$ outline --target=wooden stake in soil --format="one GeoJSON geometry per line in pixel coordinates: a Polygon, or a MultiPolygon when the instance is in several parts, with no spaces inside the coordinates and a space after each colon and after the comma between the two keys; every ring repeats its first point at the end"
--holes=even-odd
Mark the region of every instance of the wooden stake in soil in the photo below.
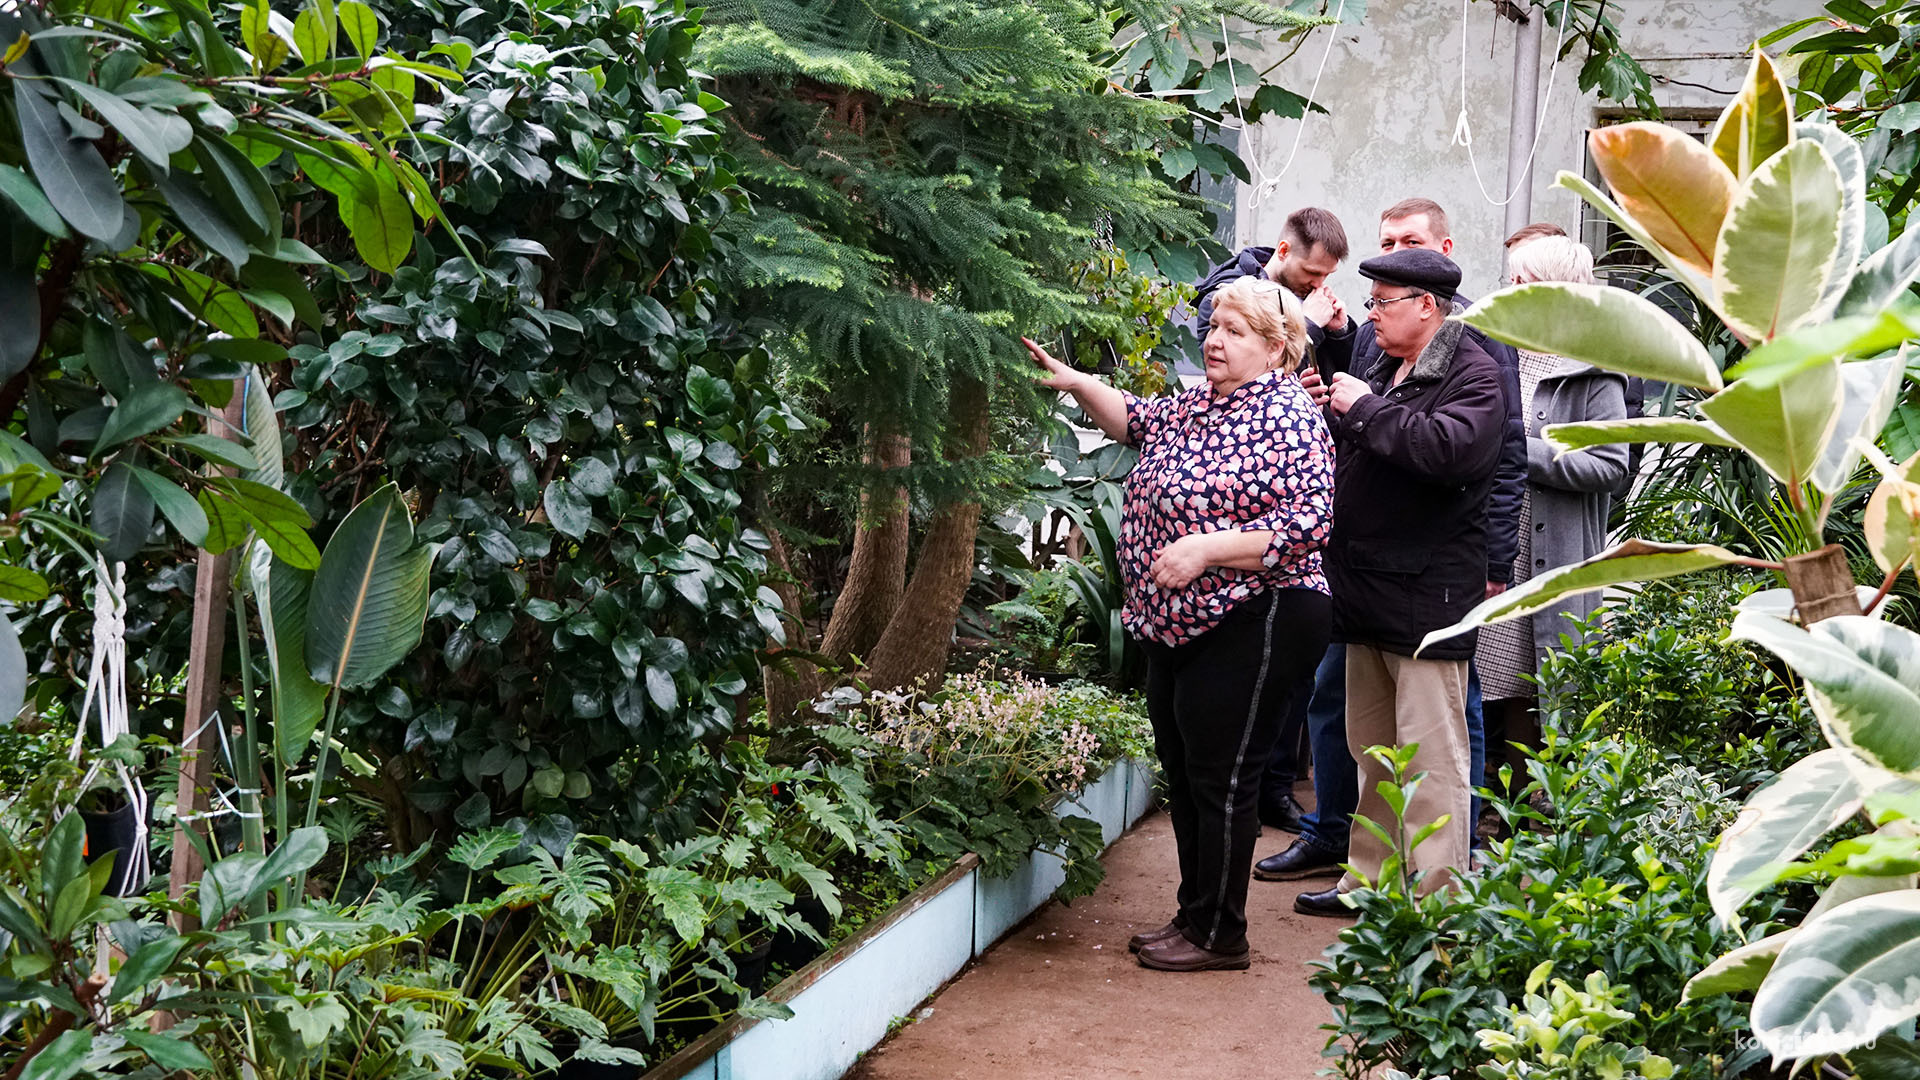
{"type": "Polygon", "coordinates": [[[1809,625],[1834,616],[1863,614],[1858,598],[1851,568],[1841,545],[1831,544],[1813,552],[1784,559],[1785,574],[1803,625],[1809,625]]]}
{"type": "MultiPolygon", "coordinates": [[[[229,609],[232,557],[230,553],[213,554],[199,550],[190,639],[190,653],[184,712],[169,897],[176,900],[203,875],[204,863],[190,831],[211,841],[203,816],[209,808],[208,793],[219,735],[212,725],[226,721],[216,716],[221,700],[221,666],[229,609]]],[[[233,397],[218,419],[209,419],[209,432],[218,436],[243,429],[246,398],[245,379],[235,380],[233,397]]],[[[198,919],[184,912],[175,916],[179,932],[189,933],[199,929],[198,919]]]]}

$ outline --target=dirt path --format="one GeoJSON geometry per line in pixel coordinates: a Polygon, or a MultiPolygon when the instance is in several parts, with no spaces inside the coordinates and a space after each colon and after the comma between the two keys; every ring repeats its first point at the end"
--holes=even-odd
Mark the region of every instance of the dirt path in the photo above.
{"type": "MultiPolygon", "coordinates": [[[[1170,912],[1176,865],[1171,829],[1164,814],[1155,812],[1114,845],[1106,855],[1107,878],[1097,893],[1068,907],[1051,903],[920,1009],[923,1018],[905,1027],[855,1065],[846,1080],[1058,1080],[1063,1077],[1219,1080],[1309,1080],[1324,1063],[1319,1056],[1332,1010],[1306,983],[1308,964],[1334,939],[1343,922],[1293,914],[1290,903],[1301,884],[1252,882],[1248,903],[1253,963],[1250,971],[1176,974],[1141,969],[1125,947],[1130,934],[1163,925],[1170,912]]],[[[1267,829],[1257,847],[1257,858],[1278,851],[1293,837],[1267,829]]]]}

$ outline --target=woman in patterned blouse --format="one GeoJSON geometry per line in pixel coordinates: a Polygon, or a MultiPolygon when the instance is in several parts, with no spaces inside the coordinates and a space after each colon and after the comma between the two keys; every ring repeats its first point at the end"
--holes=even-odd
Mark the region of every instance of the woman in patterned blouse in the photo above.
{"type": "Polygon", "coordinates": [[[1127,480],[1118,555],[1127,596],[1121,619],[1146,653],[1148,704],[1181,866],[1176,913],[1166,926],[1138,935],[1130,943],[1144,966],[1170,971],[1248,968],[1245,904],[1255,837],[1260,779],[1286,706],[1284,690],[1309,676],[1327,643],[1330,609],[1320,552],[1331,526],[1333,447],[1324,419],[1294,374],[1307,350],[1307,327],[1297,298],[1270,280],[1246,276],[1218,290],[1204,352],[1207,383],[1170,397],[1139,399],[1065,366],[1029,340],[1025,343],[1045,375],[1040,385],[1070,393],[1108,437],[1139,448],[1139,461],[1127,480]]]}

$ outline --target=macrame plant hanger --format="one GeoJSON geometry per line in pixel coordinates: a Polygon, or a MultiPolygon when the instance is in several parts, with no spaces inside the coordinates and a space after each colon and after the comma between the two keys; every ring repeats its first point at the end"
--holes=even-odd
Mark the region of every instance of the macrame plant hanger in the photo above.
{"type": "MultiPolygon", "coordinates": [[[[126,687],[125,600],[125,566],[117,561],[110,568],[103,557],[95,556],[96,585],[94,599],[93,651],[81,714],[70,750],[70,759],[76,763],[81,759],[89,721],[97,716],[99,742],[103,749],[130,732],[126,687]]],[[[148,855],[149,833],[149,799],[141,782],[119,761],[111,765],[134,816],[134,838],[124,874],[107,884],[110,895],[123,895],[147,880],[151,871],[148,855]]],[[[81,785],[82,792],[90,787],[104,769],[98,758],[90,766],[81,785]]]]}

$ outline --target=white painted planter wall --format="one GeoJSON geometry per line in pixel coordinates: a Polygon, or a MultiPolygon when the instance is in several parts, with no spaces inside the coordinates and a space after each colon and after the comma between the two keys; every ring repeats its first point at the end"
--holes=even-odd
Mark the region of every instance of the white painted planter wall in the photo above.
{"type": "MultiPolygon", "coordinates": [[[[1058,858],[1037,853],[1009,878],[987,879],[972,855],[912,895],[862,933],[769,991],[766,997],[789,1005],[795,1015],[786,1021],[733,1020],[644,1075],[645,1080],[836,1080],[867,1050],[885,1038],[894,1019],[907,1014],[1047,900],[1065,877],[1058,858]]],[[[1144,815],[1150,803],[1152,771],[1145,763],[1131,760],[1117,764],[1060,811],[1098,821],[1108,846],[1144,815]]]]}

